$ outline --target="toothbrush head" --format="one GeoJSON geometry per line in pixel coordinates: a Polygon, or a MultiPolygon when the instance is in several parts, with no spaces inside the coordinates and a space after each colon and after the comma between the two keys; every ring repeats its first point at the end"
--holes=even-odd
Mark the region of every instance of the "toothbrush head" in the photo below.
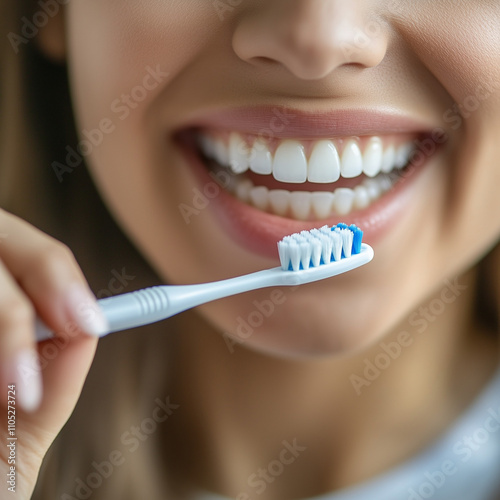
{"type": "Polygon", "coordinates": [[[330,265],[363,253],[365,255],[363,259],[357,258],[357,261],[364,260],[369,261],[373,256],[373,250],[367,245],[362,243],[363,232],[353,224],[349,226],[341,223],[331,227],[325,225],[319,229],[313,229],[309,231],[304,231],[287,236],[278,242],[278,250],[282,271],[306,271],[310,269],[330,265]]]}

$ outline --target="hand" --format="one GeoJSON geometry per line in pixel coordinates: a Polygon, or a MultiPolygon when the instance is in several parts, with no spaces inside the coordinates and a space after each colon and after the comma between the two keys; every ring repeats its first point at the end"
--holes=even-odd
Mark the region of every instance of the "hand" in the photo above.
{"type": "Polygon", "coordinates": [[[27,498],[31,496],[44,455],[73,410],[91,364],[97,343],[97,335],[106,328],[106,323],[78,265],[67,247],[19,218],[0,209],[0,322],[0,394],[1,422],[0,469],[3,477],[15,466],[15,491],[20,494],[19,498],[27,498]],[[36,344],[34,334],[34,322],[37,315],[55,332],[55,338],[36,344]],[[16,436],[17,441],[8,439],[16,436]]]}

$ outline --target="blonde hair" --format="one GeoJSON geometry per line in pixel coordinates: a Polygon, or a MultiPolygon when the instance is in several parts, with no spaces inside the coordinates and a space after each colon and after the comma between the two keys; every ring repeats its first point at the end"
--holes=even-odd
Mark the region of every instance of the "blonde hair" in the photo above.
{"type": "MultiPolygon", "coordinates": [[[[129,275],[134,276],[126,291],[152,285],[160,281],[152,270],[114,223],[102,202],[84,166],[77,167],[60,182],[52,169],[53,160],[64,162],[65,146],[77,143],[71,112],[71,104],[65,67],[48,61],[37,50],[35,40],[20,45],[18,54],[11,45],[3,43],[0,61],[0,206],[22,217],[67,244],[74,252],[95,293],[106,291],[114,271],[119,272],[124,268],[129,275]]],[[[170,485],[167,434],[158,423],[158,431],[132,451],[123,444],[123,436],[130,428],[151,416],[158,398],[163,401],[168,395],[168,371],[172,364],[165,353],[173,353],[163,325],[145,328],[140,334],[121,334],[117,342],[111,336],[101,341],[83,392],[75,411],[47,454],[33,499],[77,498],[75,492],[79,480],[83,481],[105,462],[109,462],[111,453],[119,450],[125,459],[92,493],[91,500],[107,499],[168,498],[170,485]]],[[[494,273],[493,264],[499,262],[499,254],[481,266],[478,317],[489,322],[489,328],[498,331],[498,304],[493,301],[493,288],[500,280],[494,273]]],[[[0,20],[3,36],[8,33],[21,34],[23,16],[29,16],[34,3],[29,0],[0,0],[0,20]]],[[[180,408],[170,418],[182,418],[182,403],[180,408]]],[[[169,327],[176,329],[174,320],[169,327]]]]}

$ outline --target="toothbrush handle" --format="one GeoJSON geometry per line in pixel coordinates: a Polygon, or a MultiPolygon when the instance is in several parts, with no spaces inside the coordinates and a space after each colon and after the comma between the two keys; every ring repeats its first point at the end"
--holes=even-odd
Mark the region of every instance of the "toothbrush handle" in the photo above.
{"type": "MultiPolygon", "coordinates": [[[[110,333],[151,323],[171,316],[168,310],[169,301],[165,286],[157,286],[140,290],[111,297],[100,299],[97,302],[100,308],[108,322],[110,329],[101,335],[104,336],[110,333]]],[[[38,317],[35,324],[35,337],[38,342],[54,337],[52,332],[38,317]]]]}
{"type": "MultiPolygon", "coordinates": [[[[257,272],[250,275],[233,278],[217,282],[192,285],[177,285],[173,286],[161,285],[98,300],[98,304],[109,324],[109,329],[100,336],[104,336],[110,333],[148,324],[165,319],[186,310],[212,300],[254,289],[280,283],[285,284],[295,282],[294,278],[283,279],[280,267],[275,269],[257,272]]],[[[35,336],[38,342],[53,337],[51,330],[38,318],[35,325],[35,336]]]]}

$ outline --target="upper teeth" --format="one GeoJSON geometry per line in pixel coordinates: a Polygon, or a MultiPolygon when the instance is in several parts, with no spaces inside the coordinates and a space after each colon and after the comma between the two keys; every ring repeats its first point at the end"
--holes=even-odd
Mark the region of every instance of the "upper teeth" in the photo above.
{"type": "Polygon", "coordinates": [[[238,132],[230,132],[228,141],[205,133],[199,135],[200,147],[206,156],[229,168],[235,173],[243,173],[249,169],[258,174],[272,174],[276,180],[289,183],[302,183],[307,181],[315,183],[331,183],[337,181],[339,177],[350,178],[357,177],[363,173],[367,176],[374,177],[381,172],[387,173],[396,168],[401,168],[407,164],[414,147],[412,140],[396,146],[392,143],[385,145],[380,137],[374,135],[365,141],[364,151],[361,150],[359,139],[354,137],[342,140],[337,146],[333,140],[324,139],[319,140],[313,145],[308,160],[305,146],[301,141],[288,139],[280,141],[273,155],[266,141],[261,138],[256,138],[251,147],[238,132]],[[340,155],[340,143],[344,144],[340,155]]]}

